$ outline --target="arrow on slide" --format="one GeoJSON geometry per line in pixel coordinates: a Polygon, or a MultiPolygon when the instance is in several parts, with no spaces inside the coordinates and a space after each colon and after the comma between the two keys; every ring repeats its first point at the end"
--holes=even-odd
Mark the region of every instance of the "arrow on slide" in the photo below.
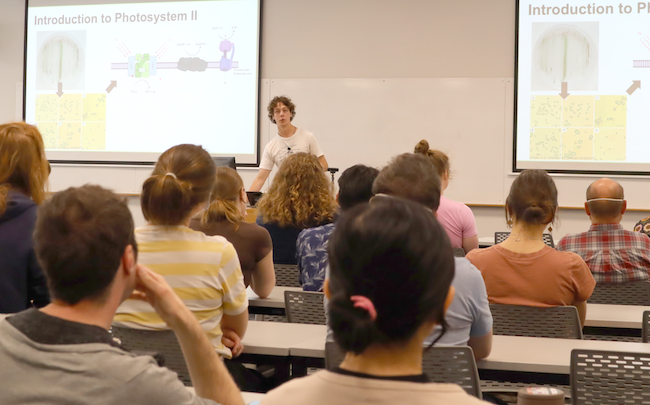
{"type": "Polygon", "coordinates": [[[568,90],[568,83],[566,82],[562,82],[561,85],[561,93],[558,94],[564,99],[566,99],[568,96],[569,95],[568,90]]]}
{"type": "Polygon", "coordinates": [[[56,94],[60,97],[63,95],[62,86],[62,82],[58,82],[58,90],[56,94]]]}
{"type": "Polygon", "coordinates": [[[630,95],[632,95],[636,90],[641,88],[641,81],[639,80],[633,81],[633,84],[628,88],[626,92],[630,95]]]}
{"type": "Polygon", "coordinates": [[[115,88],[117,87],[117,81],[111,81],[111,84],[106,88],[106,92],[109,93],[115,88]]]}

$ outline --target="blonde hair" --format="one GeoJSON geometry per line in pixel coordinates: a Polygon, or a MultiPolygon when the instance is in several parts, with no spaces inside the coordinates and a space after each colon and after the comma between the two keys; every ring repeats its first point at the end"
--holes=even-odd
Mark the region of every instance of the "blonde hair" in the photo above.
{"type": "Polygon", "coordinates": [[[423,155],[428,157],[435,166],[439,176],[443,178],[446,172],[450,176],[450,168],[449,159],[447,155],[443,152],[438,150],[433,150],[429,149],[429,145],[426,140],[422,140],[415,146],[414,153],[423,155]]]}
{"type": "Polygon", "coordinates": [[[4,214],[7,207],[9,189],[17,189],[27,194],[37,204],[41,204],[45,199],[45,193],[47,185],[49,172],[49,165],[45,156],[45,150],[42,137],[37,127],[21,122],[0,125],[0,215],[4,214]]]}
{"type": "Polygon", "coordinates": [[[291,155],[284,160],[269,189],[258,202],[258,209],[264,222],[274,222],[281,226],[288,226],[292,225],[299,228],[307,228],[319,225],[332,219],[338,208],[328,180],[319,161],[315,156],[305,153],[297,153],[291,155]]]}
{"type": "Polygon", "coordinates": [[[200,203],[207,202],[214,185],[216,165],[207,151],[200,146],[188,144],[180,144],[169,149],[160,156],[150,177],[144,182],[141,197],[141,206],[145,219],[157,225],[166,225],[170,226],[179,225],[200,203]]]}
{"type": "Polygon", "coordinates": [[[211,202],[204,214],[202,220],[204,225],[224,219],[235,225],[235,232],[239,227],[239,223],[244,220],[243,216],[237,206],[237,200],[240,194],[240,191],[244,185],[242,180],[236,171],[228,167],[218,167],[216,171],[216,180],[212,191],[211,202]]]}

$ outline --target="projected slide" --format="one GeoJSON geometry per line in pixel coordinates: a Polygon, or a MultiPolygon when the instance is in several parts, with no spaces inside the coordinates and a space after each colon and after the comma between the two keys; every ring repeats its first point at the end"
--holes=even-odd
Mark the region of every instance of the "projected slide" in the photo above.
{"type": "Polygon", "coordinates": [[[612,171],[635,172],[650,171],[650,93],[643,88],[650,85],[650,27],[647,22],[650,17],[650,3],[625,3],[609,1],[522,1],[518,5],[517,83],[515,145],[517,169],[538,168],[555,171],[612,171]]]}
{"type": "Polygon", "coordinates": [[[85,1],[45,0],[29,0],[27,23],[25,119],[38,126],[44,137],[48,158],[59,160],[141,162],[154,161],[161,152],[178,143],[200,144],[213,154],[236,156],[237,163],[257,163],[259,0],[133,2],[125,4],[77,5],[85,1]]]}

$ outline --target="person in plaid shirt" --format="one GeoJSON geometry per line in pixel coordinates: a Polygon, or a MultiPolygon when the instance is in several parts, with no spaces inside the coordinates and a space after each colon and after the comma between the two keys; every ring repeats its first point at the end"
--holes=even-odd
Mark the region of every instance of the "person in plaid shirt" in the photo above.
{"type": "Polygon", "coordinates": [[[591,227],[587,232],[571,235],[567,235],[560,240],[557,250],[575,252],[582,257],[590,269],[596,281],[600,283],[617,283],[648,280],[650,268],[650,238],[644,234],[625,230],[620,223],[626,210],[626,203],[622,186],[615,181],[607,178],[602,178],[592,183],[587,190],[587,201],[585,205],[585,210],[592,223],[591,227]]]}

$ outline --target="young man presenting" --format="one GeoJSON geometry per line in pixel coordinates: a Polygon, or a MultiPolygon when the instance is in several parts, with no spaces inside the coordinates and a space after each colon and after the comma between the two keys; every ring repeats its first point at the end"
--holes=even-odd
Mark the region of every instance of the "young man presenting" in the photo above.
{"type": "Polygon", "coordinates": [[[57,194],[39,208],[34,237],[35,252],[47,278],[52,303],[40,310],[30,309],[0,320],[0,403],[8,405],[33,403],[66,404],[76,403],[178,405],[207,404],[243,405],[243,400],[237,388],[196,319],[161,276],[142,266],[138,266],[133,220],[126,204],[113,193],[98,186],[86,186],[66,190],[57,194]],[[158,366],[151,356],[136,356],[120,348],[108,332],[117,308],[128,296],[147,301],[175,333],[182,349],[196,393],[190,393],[172,371],[158,366]]]}
{"type": "Polygon", "coordinates": [[[278,136],[272,139],[265,147],[260,165],[260,169],[249,190],[250,191],[260,191],[264,183],[267,179],[274,165],[279,167],[286,157],[293,153],[298,153],[300,152],[314,154],[319,160],[324,170],[328,170],[328,165],[324,155],[312,133],[293,126],[291,123],[295,115],[295,106],[287,96],[276,96],[269,104],[268,109],[269,119],[278,126],[278,136]]]}

